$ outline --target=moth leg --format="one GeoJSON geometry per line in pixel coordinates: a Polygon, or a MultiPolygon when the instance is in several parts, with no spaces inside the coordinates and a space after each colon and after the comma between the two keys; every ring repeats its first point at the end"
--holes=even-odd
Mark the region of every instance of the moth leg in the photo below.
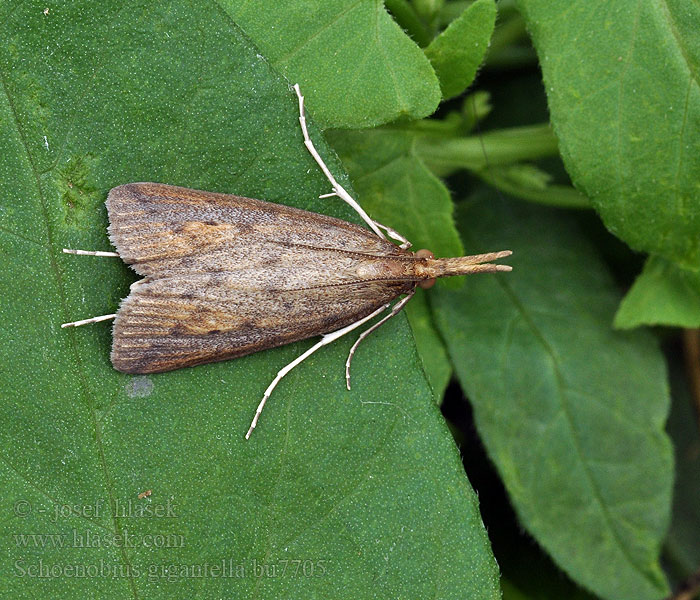
{"type": "Polygon", "coordinates": [[[391,304],[386,304],[381,307],[369,315],[341,329],[330,333],[324,334],[319,342],[281,369],[266,390],[261,401],[258,406],[254,417],[245,438],[248,439],[256,425],[267,400],[281,379],[295,367],[323,346],[328,344],[350,332],[373,318],[388,308],[391,304]]]}
{"type": "Polygon", "coordinates": [[[333,187],[333,193],[320,196],[321,198],[333,196],[334,195],[339,197],[351,206],[378,236],[383,239],[387,238],[376,223],[335,179],[317,151],[309,136],[306,123],[304,107],[304,98],[301,94],[299,85],[295,84],[293,87],[298,97],[299,105],[299,120],[302,131],[305,146],[319,166],[333,187]]]}
{"type": "Polygon", "coordinates": [[[351,390],[350,377],[350,371],[352,359],[357,348],[362,341],[371,333],[377,329],[388,320],[400,312],[402,309],[413,296],[415,293],[415,287],[402,299],[395,304],[389,314],[384,317],[361,334],[351,348],[346,363],[346,381],[347,389],[351,390]]]}
{"type": "Polygon", "coordinates": [[[64,253],[78,255],[96,256],[107,257],[119,257],[119,254],[115,252],[95,251],[90,251],[64,248],[63,251],[64,253]]]}
{"type": "Polygon", "coordinates": [[[74,327],[85,325],[115,318],[116,316],[116,312],[115,314],[111,314],[94,317],[78,321],[65,323],[61,324],[61,328],[74,327]]]}
{"type": "Polygon", "coordinates": [[[400,247],[403,249],[407,249],[412,246],[411,242],[400,234],[395,230],[380,223],[375,221],[376,225],[385,231],[391,239],[396,241],[401,242],[400,247]]]}

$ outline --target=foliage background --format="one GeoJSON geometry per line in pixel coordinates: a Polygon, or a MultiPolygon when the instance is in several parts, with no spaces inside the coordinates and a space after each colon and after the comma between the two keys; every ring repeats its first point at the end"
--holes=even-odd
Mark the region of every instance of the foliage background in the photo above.
{"type": "Polygon", "coordinates": [[[699,6],[689,0],[656,3],[622,2],[390,0],[259,2],[63,2],[54,6],[13,0],[0,5],[0,236],[2,243],[1,413],[0,590],[6,597],[283,597],[660,598],[700,564],[698,450],[697,328],[700,324],[700,185],[699,6]],[[61,247],[108,249],[104,200],[110,187],[131,181],[155,181],[257,197],[357,221],[339,201],[317,199],[329,189],[301,143],[291,83],[299,82],[308,102],[312,136],[336,176],[353,191],[370,214],[441,256],[511,248],[514,272],[441,283],[369,339],[357,353],[353,391],[344,390],[342,364],[352,340],[340,340],[297,369],[277,388],[252,439],[242,440],[260,395],[277,370],[310,345],[307,341],[232,361],[149,377],[120,375],[109,365],[110,326],[61,331],[59,323],[114,311],[136,277],[120,261],[63,255],[61,247]]]}

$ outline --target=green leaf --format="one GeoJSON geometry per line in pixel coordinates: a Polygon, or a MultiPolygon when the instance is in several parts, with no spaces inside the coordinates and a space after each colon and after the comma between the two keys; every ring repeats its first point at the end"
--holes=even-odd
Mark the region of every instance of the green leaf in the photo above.
{"type": "MultiPolygon", "coordinates": [[[[250,442],[243,437],[262,392],[279,369],[311,344],[307,341],[235,360],[146,377],[118,374],[109,364],[110,330],[108,323],[61,331],[61,322],[113,312],[135,276],[119,259],[64,255],[61,247],[110,250],[104,201],[110,187],[132,181],[155,181],[252,196],[357,220],[350,209],[337,200],[316,198],[329,187],[301,142],[295,96],[237,26],[214,6],[177,1],[137,6],[106,2],[59,3],[44,14],[42,5],[14,1],[0,6],[0,247],[3,255],[0,344],[1,385],[0,434],[2,503],[0,596],[10,598],[331,597],[338,588],[348,597],[498,598],[496,565],[459,457],[422,373],[404,316],[390,321],[361,345],[354,362],[353,392],[345,392],[343,364],[352,340],[340,340],[292,372],[275,391],[250,442]],[[52,534],[54,538],[17,538],[13,535],[52,534]]],[[[349,186],[316,128],[310,130],[331,169],[349,186]]]]}
{"type": "Polygon", "coordinates": [[[436,38],[430,44],[424,51],[434,68],[439,80],[443,98],[450,98],[460,94],[471,84],[484,57],[494,30],[497,9],[494,0],[476,0],[436,38]]]}
{"type": "Polygon", "coordinates": [[[669,442],[663,430],[669,402],[664,360],[653,337],[643,331],[618,333],[609,327],[619,296],[606,270],[573,221],[562,214],[528,205],[502,202],[491,196],[457,213],[468,252],[513,249],[511,273],[474,277],[459,291],[436,290],[432,300],[436,320],[461,383],[473,405],[477,427],[489,454],[498,468],[522,524],[573,579],[604,598],[656,599],[668,592],[658,561],[659,547],[668,525],[673,461],[669,442]]]}
{"type": "Polygon", "coordinates": [[[437,402],[441,402],[452,375],[452,367],[444,344],[434,324],[431,311],[426,296],[426,292],[418,288],[414,297],[405,308],[412,331],[417,351],[423,366],[424,371],[437,402]]]}
{"type": "Polygon", "coordinates": [[[553,123],[566,167],[574,183],[589,197],[610,230],[634,248],[657,254],[691,269],[700,269],[700,40],[697,25],[700,21],[700,4],[687,0],[665,2],[611,3],[601,0],[573,4],[568,0],[519,0],[541,64],[553,123]]]}
{"type": "Polygon", "coordinates": [[[660,257],[649,257],[642,272],[620,304],[614,323],[617,328],[625,329],[637,327],[641,325],[666,325],[691,328],[700,327],[700,273],[683,269],[660,257]]]}
{"type": "Polygon", "coordinates": [[[411,241],[413,249],[428,248],[437,256],[459,256],[463,254],[463,248],[452,217],[453,205],[448,190],[442,182],[429,171],[414,151],[416,136],[414,132],[390,128],[362,131],[331,131],[325,134],[347,169],[360,202],[372,217],[396,230],[411,241]]]}
{"type": "Polygon", "coordinates": [[[296,0],[285,2],[246,2],[242,0],[221,0],[220,6],[250,37],[273,66],[293,83],[298,83],[308,96],[308,107],[313,117],[327,127],[369,127],[403,118],[418,119],[433,113],[440,100],[439,83],[428,61],[418,47],[388,15],[381,0],[358,1],[336,0],[296,0]]]}

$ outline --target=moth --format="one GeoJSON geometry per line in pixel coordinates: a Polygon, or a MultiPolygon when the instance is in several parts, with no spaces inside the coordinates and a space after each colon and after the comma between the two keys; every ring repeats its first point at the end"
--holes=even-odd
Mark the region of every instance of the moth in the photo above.
{"type": "Polygon", "coordinates": [[[65,328],[114,318],[111,362],[116,370],[136,374],[156,373],[232,358],[320,335],[321,340],[280,370],[265,392],[246,435],[249,439],[267,400],[280,380],[313,352],[386,312],[385,316],[362,333],[351,348],[346,364],[346,385],[350,389],[350,365],[357,346],[368,335],[401,310],[419,287],[429,288],[437,277],[512,270],[509,266],[489,262],[512,254],[508,251],[453,258],[435,258],[429,250],[410,251],[410,243],[397,232],[372,220],[331,174],[310,139],[306,125],[303,97],[295,84],[304,143],[332,185],[333,192],[321,197],[338,196],[353,207],[370,229],[343,220],[282,205],[229,194],[201,191],[158,183],[130,183],[113,188],[108,195],[109,237],[117,252],[107,252],[64,249],[66,253],[99,256],[118,256],[144,278],[134,283],[116,313],[63,324],[65,328]]]}

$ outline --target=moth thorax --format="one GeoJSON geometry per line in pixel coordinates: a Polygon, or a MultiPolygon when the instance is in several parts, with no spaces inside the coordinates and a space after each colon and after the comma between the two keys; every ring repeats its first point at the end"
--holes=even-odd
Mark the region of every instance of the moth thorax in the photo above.
{"type": "Polygon", "coordinates": [[[377,257],[364,261],[355,268],[355,275],[362,280],[384,280],[394,278],[400,279],[405,278],[404,265],[395,260],[381,258],[377,257]]]}
{"type": "MultiPolygon", "coordinates": [[[[435,259],[434,254],[429,250],[425,249],[421,249],[414,253],[415,257],[421,259],[435,259]]],[[[435,284],[436,280],[435,278],[422,279],[424,280],[419,281],[417,285],[423,289],[429,289],[435,284]]]]}

